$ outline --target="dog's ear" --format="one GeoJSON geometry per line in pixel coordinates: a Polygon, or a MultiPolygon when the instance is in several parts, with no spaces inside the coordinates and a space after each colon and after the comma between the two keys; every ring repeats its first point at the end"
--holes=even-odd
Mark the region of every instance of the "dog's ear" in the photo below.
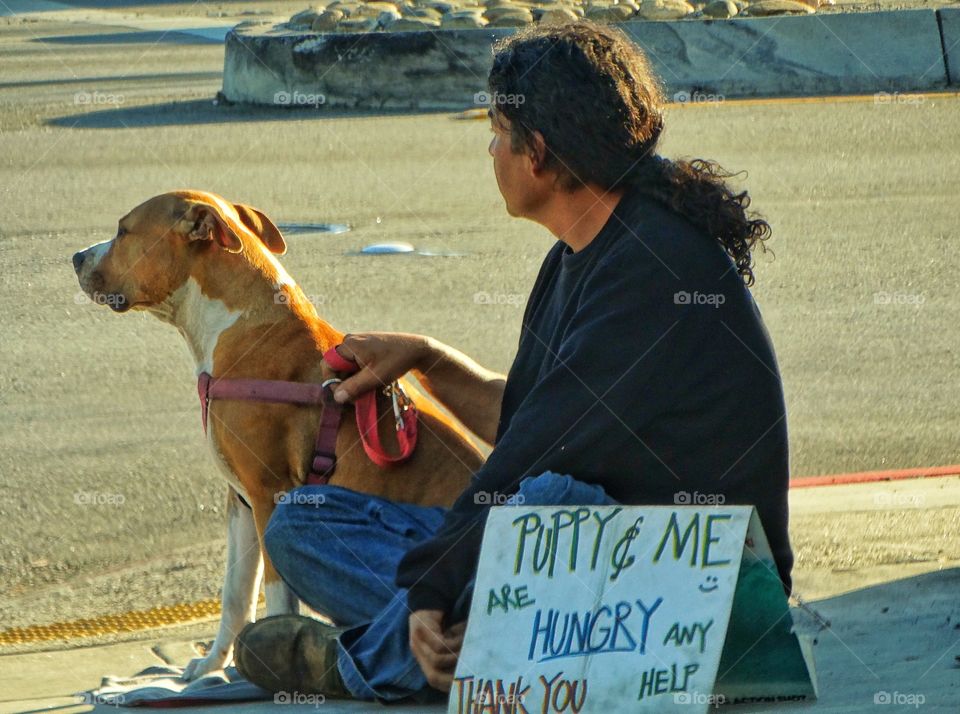
{"type": "Polygon", "coordinates": [[[244,204],[233,204],[241,220],[264,244],[273,254],[282,255],[287,251],[285,241],[278,227],[260,210],[244,204]]]}
{"type": "Polygon", "coordinates": [[[208,240],[215,242],[228,252],[235,253],[241,252],[243,248],[242,242],[235,228],[230,225],[230,221],[224,217],[218,207],[210,204],[197,202],[190,205],[182,215],[177,227],[184,236],[191,241],[208,240]]]}

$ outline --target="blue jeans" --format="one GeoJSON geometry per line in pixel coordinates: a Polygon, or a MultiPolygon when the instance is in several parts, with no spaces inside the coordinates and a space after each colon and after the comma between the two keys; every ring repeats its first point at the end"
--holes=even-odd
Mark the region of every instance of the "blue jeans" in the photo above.
{"type": "MultiPolygon", "coordinates": [[[[435,697],[409,647],[407,592],[394,584],[398,563],[410,548],[433,536],[441,525],[446,509],[397,503],[330,485],[299,487],[276,507],[264,535],[266,549],[276,569],[297,596],[311,608],[330,617],[336,624],[350,628],[340,636],[339,669],[347,689],[358,699],[389,701],[411,697],[424,701],[435,697]]],[[[548,472],[519,482],[523,505],[607,505],[615,503],[600,487],[548,472]]],[[[472,592],[472,581],[455,609],[466,612],[472,592]]]]}

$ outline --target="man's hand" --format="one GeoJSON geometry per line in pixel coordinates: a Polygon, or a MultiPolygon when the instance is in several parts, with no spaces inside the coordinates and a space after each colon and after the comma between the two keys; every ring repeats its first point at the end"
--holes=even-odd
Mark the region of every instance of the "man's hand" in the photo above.
{"type": "Polygon", "coordinates": [[[340,403],[354,400],[367,392],[392,382],[412,371],[422,387],[483,441],[492,444],[496,435],[505,384],[505,377],[484,368],[462,353],[430,337],[406,333],[375,332],[346,335],[337,350],[341,357],[355,361],[361,369],[336,387],[334,397],[340,403]]]}
{"type": "Polygon", "coordinates": [[[409,616],[410,647],[426,678],[431,687],[444,692],[449,692],[452,685],[454,672],[462,644],[467,622],[463,622],[443,630],[444,612],[437,610],[418,610],[409,616]]]}
{"type": "Polygon", "coordinates": [[[367,392],[397,380],[412,369],[419,367],[427,351],[427,338],[419,335],[403,333],[374,333],[347,334],[337,350],[341,357],[356,362],[361,368],[358,372],[342,382],[335,390],[334,397],[340,403],[353,400],[367,392]]]}

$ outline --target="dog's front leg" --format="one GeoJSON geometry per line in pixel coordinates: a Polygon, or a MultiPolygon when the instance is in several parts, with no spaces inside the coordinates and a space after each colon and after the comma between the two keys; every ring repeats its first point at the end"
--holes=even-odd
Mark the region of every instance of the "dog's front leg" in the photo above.
{"type": "Polygon", "coordinates": [[[255,619],[262,565],[259,540],[254,518],[250,508],[242,503],[234,490],[228,487],[227,504],[228,534],[226,571],[222,595],[222,609],[219,629],[210,652],[205,657],[193,659],[185,669],[182,678],[186,680],[192,680],[223,668],[231,661],[234,642],[237,635],[244,626],[255,619]]]}

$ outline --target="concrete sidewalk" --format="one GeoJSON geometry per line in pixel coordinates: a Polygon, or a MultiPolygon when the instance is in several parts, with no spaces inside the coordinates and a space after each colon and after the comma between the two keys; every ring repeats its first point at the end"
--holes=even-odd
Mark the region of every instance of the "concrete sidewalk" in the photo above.
{"type": "MultiPolygon", "coordinates": [[[[863,711],[889,702],[891,711],[905,710],[911,703],[920,704],[925,711],[958,711],[960,704],[960,564],[956,553],[947,552],[939,563],[896,563],[840,571],[822,568],[804,570],[802,558],[795,573],[795,591],[801,606],[793,610],[798,632],[813,639],[820,698],[816,704],[796,705],[790,709],[823,712],[863,711]]],[[[163,632],[146,632],[135,641],[111,645],[0,657],[0,713],[55,710],[59,712],[116,711],[114,707],[84,703],[73,693],[96,689],[104,675],[129,676],[147,667],[179,659],[183,664],[193,653],[190,640],[163,641],[163,632]]],[[[854,516],[900,514],[919,521],[942,511],[956,514],[960,501],[960,478],[949,477],[804,489],[790,492],[795,534],[837,518],[852,520],[854,516]]],[[[224,711],[257,712],[275,709],[273,701],[252,703],[180,708],[182,712],[224,711]]],[[[380,711],[380,705],[330,701],[322,705],[325,712],[380,711]]],[[[284,704],[285,712],[317,711],[314,704],[284,704]]],[[[736,706],[738,712],[774,711],[766,705],[736,706]]],[[[443,711],[442,707],[419,706],[402,707],[403,711],[443,711]]],[[[868,538],[866,533],[847,533],[849,539],[868,538]]]]}

